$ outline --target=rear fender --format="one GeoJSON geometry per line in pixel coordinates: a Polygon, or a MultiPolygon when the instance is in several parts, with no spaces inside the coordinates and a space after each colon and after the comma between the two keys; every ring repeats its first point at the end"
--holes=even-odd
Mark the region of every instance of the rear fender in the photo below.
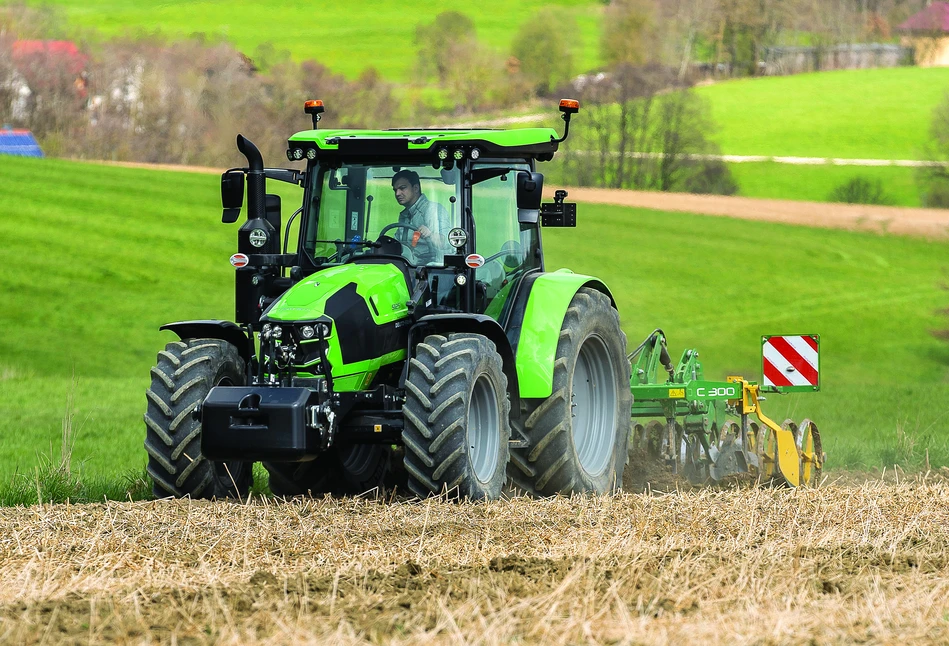
{"type": "MultiPolygon", "coordinates": [[[[514,352],[506,335],[498,322],[486,315],[458,313],[438,314],[423,316],[411,329],[409,333],[410,356],[415,356],[411,350],[429,334],[471,333],[484,336],[494,343],[502,360],[503,370],[508,380],[508,390],[511,400],[511,410],[519,410],[518,385],[518,375],[515,365],[514,352]]],[[[404,387],[409,362],[407,360],[400,382],[400,387],[404,387]]]]}
{"type": "Polygon", "coordinates": [[[561,329],[569,305],[575,294],[583,287],[589,287],[607,295],[615,308],[615,300],[606,285],[600,280],[590,276],[575,274],[565,268],[554,272],[542,274],[534,282],[530,291],[522,325],[516,347],[516,370],[520,389],[519,393],[521,398],[545,398],[551,396],[555,356],[561,329]]]}
{"type": "Polygon", "coordinates": [[[172,331],[182,340],[206,338],[223,340],[235,346],[245,363],[249,363],[254,354],[252,338],[248,338],[244,330],[234,322],[219,320],[196,320],[170,323],[163,325],[158,329],[172,331]]]}

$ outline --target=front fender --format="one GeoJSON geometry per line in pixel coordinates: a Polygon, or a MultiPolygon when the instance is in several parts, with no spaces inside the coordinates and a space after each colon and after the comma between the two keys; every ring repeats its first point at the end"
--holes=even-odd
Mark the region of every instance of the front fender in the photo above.
{"type": "Polygon", "coordinates": [[[245,362],[249,362],[253,354],[252,343],[243,329],[234,322],[219,320],[196,320],[170,323],[161,326],[159,330],[169,330],[175,333],[182,340],[203,338],[218,339],[228,342],[236,347],[241,357],[245,362]]]}
{"type": "Polygon", "coordinates": [[[551,396],[555,357],[561,329],[568,307],[574,296],[582,287],[589,287],[608,295],[615,308],[615,301],[605,283],[593,277],[574,273],[565,268],[555,272],[542,274],[534,282],[530,292],[517,345],[515,362],[521,398],[545,398],[551,396]]]}

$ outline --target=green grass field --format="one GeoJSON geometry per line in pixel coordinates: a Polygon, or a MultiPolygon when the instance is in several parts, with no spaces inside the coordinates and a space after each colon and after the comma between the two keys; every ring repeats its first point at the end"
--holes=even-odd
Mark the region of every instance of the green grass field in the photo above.
{"type": "MultiPolygon", "coordinates": [[[[708,101],[717,130],[710,138],[720,145],[722,154],[870,159],[923,159],[932,113],[949,90],[949,68],[896,68],[844,71],[724,81],[695,90],[708,101]]],[[[729,164],[740,188],[739,195],[763,198],[826,201],[833,189],[857,176],[881,181],[894,206],[921,206],[921,198],[915,168],[891,166],[792,165],[769,162],[746,162],[729,164]]],[[[590,148],[583,138],[584,116],[583,109],[575,120],[566,147],[590,148]]],[[[537,111],[537,121],[514,124],[510,127],[545,126],[563,128],[551,106],[544,115],[537,111]]],[[[570,186],[555,162],[551,178],[570,186]]]]}
{"type": "Polygon", "coordinates": [[[949,68],[905,68],[838,71],[729,81],[699,88],[696,92],[710,100],[712,115],[720,130],[715,138],[725,154],[890,159],[920,159],[927,138],[933,110],[949,91],[949,68]]]}
{"type": "Polygon", "coordinates": [[[871,167],[821,165],[817,166],[780,164],[771,162],[733,163],[728,166],[739,186],[739,195],[748,197],[816,201],[829,201],[833,190],[856,177],[881,182],[892,206],[920,207],[921,203],[919,187],[916,180],[916,169],[904,167],[871,167]]]}
{"type": "Polygon", "coordinates": [[[295,4],[270,0],[236,4],[220,0],[144,2],[129,0],[32,0],[26,4],[49,4],[65,8],[69,24],[99,32],[108,37],[159,32],[167,36],[180,37],[198,33],[229,42],[251,57],[261,43],[271,43],[276,49],[289,51],[295,60],[315,59],[334,71],[353,78],[368,66],[375,67],[385,78],[400,82],[410,81],[416,58],[416,49],[413,40],[417,23],[431,23],[438,13],[448,10],[462,11],[474,21],[479,39],[506,56],[518,27],[540,8],[550,5],[560,6],[576,20],[578,31],[572,35],[575,46],[574,57],[578,73],[595,67],[599,62],[599,30],[603,5],[593,0],[524,0],[517,2],[494,0],[455,6],[432,0],[418,0],[410,4],[381,0],[312,4],[295,4]]]}
{"type": "MultiPolygon", "coordinates": [[[[949,464],[949,346],[928,333],[949,323],[933,312],[949,303],[949,293],[938,287],[947,280],[949,243],[604,206],[581,205],[579,229],[545,231],[548,269],[564,266],[602,276],[614,291],[631,345],[659,326],[667,332],[673,353],[697,346],[711,378],[737,373],[758,377],[759,334],[822,333],[822,394],[770,399],[765,410],[776,419],[812,417],[823,430],[831,467],[920,466],[928,449],[932,465],[949,464]]],[[[90,477],[119,479],[142,472],[144,394],[155,355],[174,335],[157,331],[160,324],[184,318],[232,318],[233,281],[228,258],[235,248],[237,225],[221,225],[217,177],[210,175],[106,167],[65,161],[0,157],[0,197],[8,215],[0,220],[0,234],[12,244],[0,271],[6,304],[0,310],[0,484],[29,471],[44,457],[57,456],[65,421],[75,433],[74,463],[90,477]]],[[[295,188],[286,187],[285,218],[295,188]]]]}

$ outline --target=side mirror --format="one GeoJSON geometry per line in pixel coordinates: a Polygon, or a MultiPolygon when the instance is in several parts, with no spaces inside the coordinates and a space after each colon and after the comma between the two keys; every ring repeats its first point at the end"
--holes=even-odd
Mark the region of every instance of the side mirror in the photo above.
{"type": "Polygon", "coordinates": [[[238,170],[222,173],[221,184],[222,205],[223,207],[222,222],[227,223],[237,222],[244,199],[244,173],[238,170]]]}
{"type": "Polygon", "coordinates": [[[516,197],[518,212],[519,223],[536,224],[541,203],[544,178],[543,174],[521,171],[517,173],[516,192],[516,197]]]}

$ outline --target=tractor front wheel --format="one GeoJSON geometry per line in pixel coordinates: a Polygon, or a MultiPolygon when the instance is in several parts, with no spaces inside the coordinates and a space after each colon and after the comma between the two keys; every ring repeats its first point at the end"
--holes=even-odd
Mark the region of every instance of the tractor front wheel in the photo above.
{"type": "Polygon", "coordinates": [[[167,344],[164,350],[159,352],[157,365],[151,369],[152,381],[146,393],[148,404],[144,419],[146,427],[145,449],[148,455],[147,471],[153,482],[153,493],[157,498],[168,497],[217,498],[246,496],[252,481],[252,462],[209,461],[201,452],[201,423],[195,418],[194,411],[205,398],[212,387],[223,385],[241,385],[245,384],[244,363],[233,344],[218,339],[193,339],[167,344]]]}
{"type": "Polygon", "coordinates": [[[523,427],[530,446],[512,450],[511,470],[513,482],[529,482],[530,491],[543,495],[582,493],[606,493],[620,486],[627,458],[628,438],[631,426],[630,364],[626,357],[626,338],[620,326],[618,314],[606,294],[587,288],[581,288],[571,301],[560,331],[554,364],[552,394],[547,399],[526,403],[523,417],[523,427]]]}
{"type": "Polygon", "coordinates": [[[460,498],[493,500],[499,498],[506,479],[510,432],[510,406],[502,360],[493,342],[479,334],[460,334],[430,335],[417,346],[416,356],[411,358],[406,383],[406,401],[403,407],[405,424],[402,436],[405,447],[404,461],[409,489],[421,498],[445,491],[460,498]]]}

